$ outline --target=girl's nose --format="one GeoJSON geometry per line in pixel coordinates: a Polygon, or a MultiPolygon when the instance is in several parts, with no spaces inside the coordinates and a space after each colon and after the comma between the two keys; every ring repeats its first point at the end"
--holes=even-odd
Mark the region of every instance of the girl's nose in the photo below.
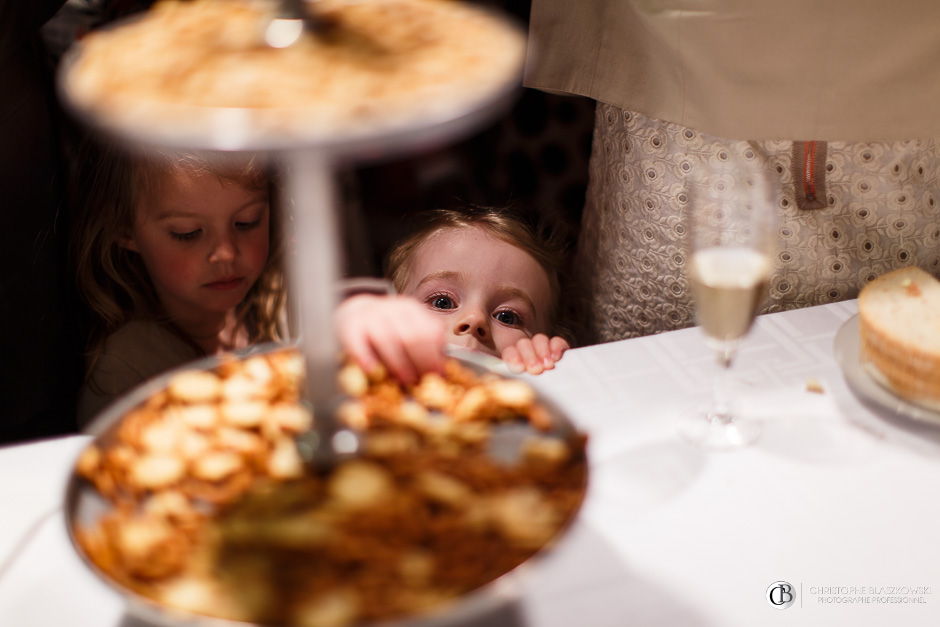
{"type": "Polygon", "coordinates": [[[464,315],[459,317],[456,322],[453,331],[454,335],[471,335],[478,340],[485,343],[488,339],[490,334],[488,319],[485,313],[477,310],[471,310],[464,315]]]}
{"type": "Polygon", "coordinates": [[[210,253],[209,261],[213,263],[225,263],[234,261],[237,255],[237,249],[235,243],[231,238],[225,237],[216,241],[210,253]]]}

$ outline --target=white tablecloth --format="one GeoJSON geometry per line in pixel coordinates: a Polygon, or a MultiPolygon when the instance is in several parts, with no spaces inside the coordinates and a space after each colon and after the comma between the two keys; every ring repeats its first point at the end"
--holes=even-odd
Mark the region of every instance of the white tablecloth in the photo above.
{"type": "MultiPolygon", "coordinates": [[[[554,371],[531,379],[559,402],[590,435],[591,485],[582,515],[555,552],[525,571],[519,581],[523,595],[515,622],[545,627],[639,625],[688,626],[820,625],[940,625],[940,427],[925,428],[868,410],[847,390],[831,348],[838,327],[856,312],[854,301],[760,317],[734,368],[743,380],[737,394],[744,412],[764,420],[763,434],[755,446],[734,452],[703,452],[681,441],[676,434],[677,417],[696,403],[707,400],[714,361],[697,328],[570,351],[554,371]],[[791,583],[796,595],[792,607],[777,610],[767,599],[767,588],[779,580],[791,583]],[[823,394],[806,390],[810,381],[822,385],[823,394]]],[[[119,599],[86,572],[70,547],[58,507],[68,469],[86,438],[78,436],[0,450],[0,626],[131,626],[119,599]]]]}

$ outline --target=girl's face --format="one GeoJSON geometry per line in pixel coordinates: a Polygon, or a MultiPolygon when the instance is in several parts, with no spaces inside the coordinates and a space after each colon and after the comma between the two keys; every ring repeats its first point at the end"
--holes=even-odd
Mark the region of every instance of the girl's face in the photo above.
{"type": "Polygon", "coordinates": [[[121,242],[124,246],[140,254],[162,304],[169,316],[177,322],[197,323],[214,319],[230,312],[242,301],[265,267],[269,244],[269,201],[267,192],[247,188],[236,182],[221,178],[211,173],[192,173],[176,168],[164,177],[163,183],[151,197],[143,200],[138,207],[130,236],[121,242]]]}
{"type": "Polygon", "coordinates": [[[452,344],[500,356],[503,350],[520,339],[548,331],[552,294],[548,275],[533,257],[523,250],[492,235],[482,227],[446,228],[431,235],[417,247],[412,256],[404,293],[417,298],[446,319],[452,344]]]}

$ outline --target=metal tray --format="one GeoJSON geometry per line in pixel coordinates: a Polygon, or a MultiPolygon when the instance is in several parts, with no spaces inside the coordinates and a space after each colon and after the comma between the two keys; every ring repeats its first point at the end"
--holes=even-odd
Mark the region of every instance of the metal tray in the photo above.
{"type": "MultiPolygon", "coordinates": [[[[517,24],[503,15],[483,7],[473,6],[473,12],[492,17],[494,26],[504,29],[519,41],[515,61],[481,85],[474,85],[461,100],[448,97],[453,86],[414,98],[414,109],[391,116],[371,115],[366,119],[336,126],[322,124],[313,112],[302,107],[254,108],[160,105],[168,114],[160,120],[143,120],[133,112],[117,111],[107,115],[82,102],[74,85],[73,69],[83,53],[81,41],[69,49],[59,64],[57,86],[61,99],[72,113],[89,125],[133,145],[192,151],[225,152],[237,151],[258,153],[287,151],[300,149],[315,150],[335,160],[363,161],[389,157],[436,145],[464,136],[493,118],[497,112],[507,107],[521,84],[525,54],[525,34],[517,24]]],[[[117,29],[141,19],[140,14],[108,25],[105,29],[117,29]]]]}
{"type": "MultiPolygon", "coordinates": [[[[198,615],[165,606],[125,588],[116,582],[85,554],[76,536],[76,527],[96,520],[111,507],[97,492],[92,485],[73,470],[68,479],[64,495],[64,519],[73,549],[91,573],[124,600],[128,615],[147,624],[171,627],[191,626],[208,627],[262,626],[257,624],[198,615]]],[[[585,473],[585,483],[581,487],[582,501],[550,541],[524,562],[492,581],[435,611],[410,618],[380,623],[389,627],[432,627],[473,623],[487,624],[487,616],[500,613],[509,604],[516,602],[517,579],[555,549],[578,517],[587,489],[589,473],[585,473]]],[[[174,374],[190,370],[211,370],[223,362],[219,357],[208,357],[182,366],[145,382],[109,406],[90,423],[86,431],[94,436],[93,443],[104,443],[112,438],[125,415],[148,398],[163,389],[174,374]]],[[[536,432],[531,427],[516,425],[494,428],[489,454],[500,459],[511,458],[526,435],[536,432]]],[[[491,373],[506,379],[522,379],[514,375],[505,374],[506,367],[500,359],[462,349],[449,349],[449,355],[478,374],[491,373]]],[[[562,409],[533,386],[537,401],[549,412],[553,425],[547,434],[566,439],[577,434],[578,430],[562,409]]],[[[286,348],[281,345],[267,344],[239,353],[241,358],[286,348]]]]}

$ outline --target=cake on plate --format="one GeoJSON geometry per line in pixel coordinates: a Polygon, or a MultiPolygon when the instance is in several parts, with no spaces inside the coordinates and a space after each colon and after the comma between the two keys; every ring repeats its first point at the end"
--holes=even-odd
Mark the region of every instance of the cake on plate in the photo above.
{"type": "Polygon", "coordinates": [[[863,288],[859,296],[860,357],[871,374],[901,397],[940,411],[940,281],[922,269],[912,266],[892,271],[877,278],[863,288]]]}

